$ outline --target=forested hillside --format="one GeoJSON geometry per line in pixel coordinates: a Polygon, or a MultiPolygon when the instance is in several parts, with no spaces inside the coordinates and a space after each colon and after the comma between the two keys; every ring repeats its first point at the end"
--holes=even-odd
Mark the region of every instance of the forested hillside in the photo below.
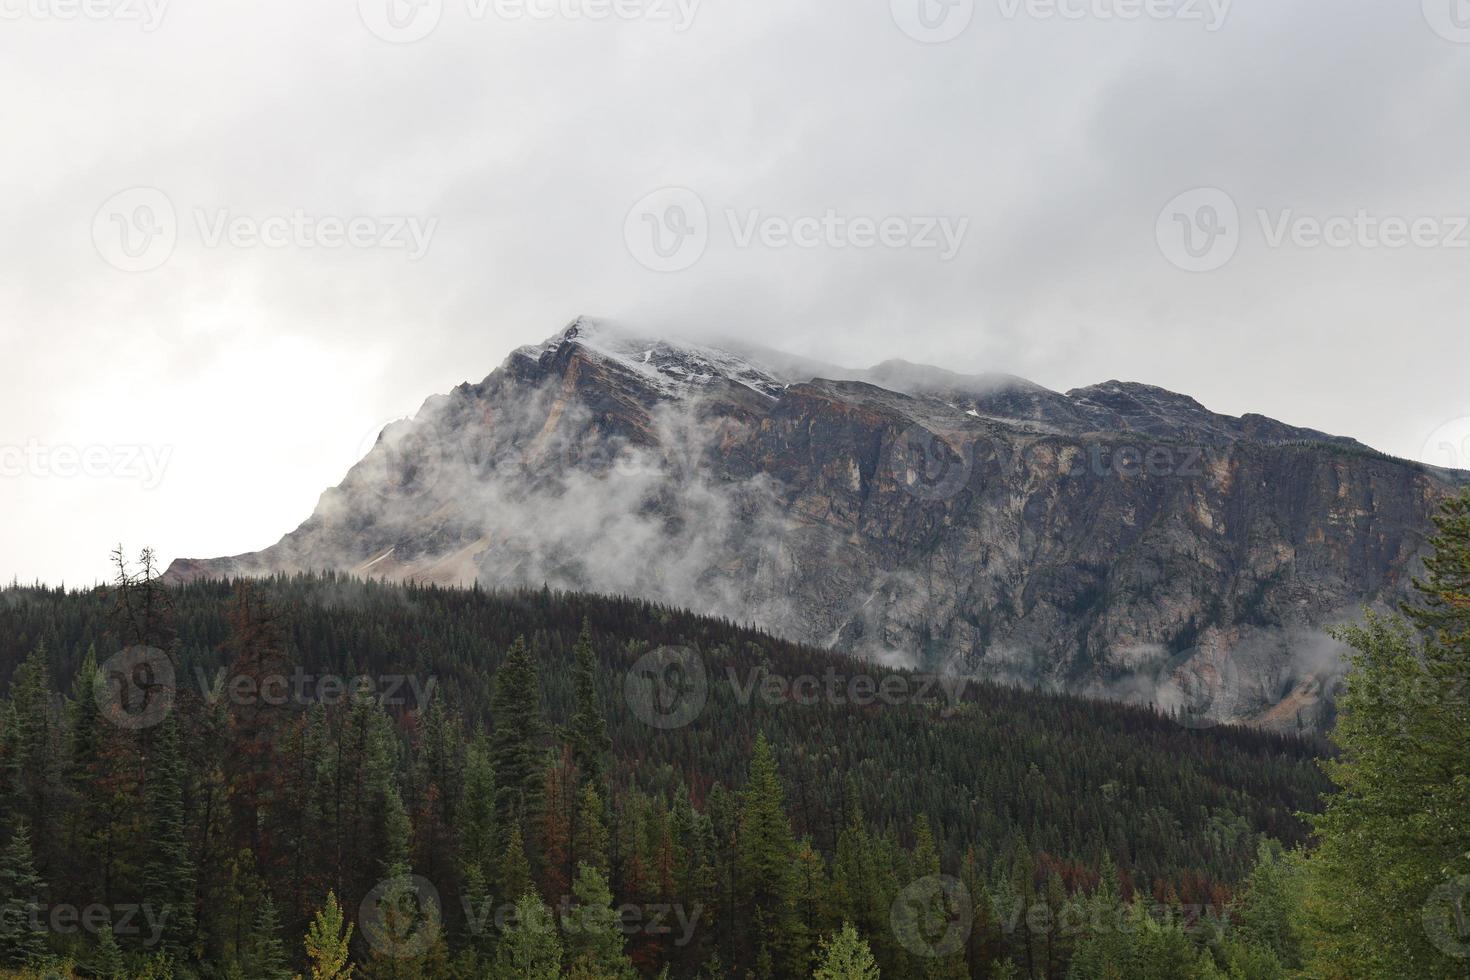
{"type": "Polygon", "coordinates": [[[306,932],[327,929],[363,976],[541,976],[525,957],[546,956],[582,977],[621,976],[624,964],[647,976],[804,976],[842,921],[854,922],[886,976],[975,975],[1064,975],[1088,930],[1055,924],[1100,902],[1139,901],[1193,938],[1220,925],[1267,839],[1295,845],[1325,783],[1312,761],[1320,745],[1237,728],[1203,730],[1144,709],[886,671],[721,622],[635,601],[538,591],[509,594],[371,583],[330,576],[161,588],[146,559],[111,588],[80,593],[13,587],[0,594],[0,666],[12,679],[3,732],[6,914],[0,946],[11,964],[65,955],[90,976],[150,974],[275,977],[306,968],[306,932]],[[546,904],[558,927],[517,931],[512,907],[530,894],[546,904]],[[970,908],[962,937],[942,928],[956,902],[970,908]]]}

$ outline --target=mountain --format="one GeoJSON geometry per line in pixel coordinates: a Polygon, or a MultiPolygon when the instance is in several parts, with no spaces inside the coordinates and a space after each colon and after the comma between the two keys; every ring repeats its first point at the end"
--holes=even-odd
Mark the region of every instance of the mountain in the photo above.
{"type": "Polygon", "coordinates": [[[1200,720],[1314,728],[1330,722],[1330,691],[1343,657],[1323,627],[1396,602],[1409,587],[1436,505],[1467,476],[1394,459],[1350,440],[1256,416],[1228,417],[1159,387],[1113,381],[1061,394],[1005,374],[969,376],[895,360],[858,372],[744,345],[671,342],[583,318],[541,345],[519,349],[485,380],[430,399],[413,419],[395,423],[301,526],[264,551],[227,558],[175,561],[171,581],[329,569],[373,577],[502,588],[528,584],[638,596],[757,625],[779,634],[888,663],[1153,703],[1200,720]]]}

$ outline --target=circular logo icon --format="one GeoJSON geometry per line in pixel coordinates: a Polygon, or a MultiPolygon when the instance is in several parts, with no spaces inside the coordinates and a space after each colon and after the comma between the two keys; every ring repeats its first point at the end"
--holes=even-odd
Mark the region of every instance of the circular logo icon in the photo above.
{"type": "Polygon", "coordinates": [[[399,44],[413,43],[422,40],[437,28],[443,13],[443,0],[358,0],[359,13],[364,24],[375,36],[390,43],[399,44]]]}
{"type": "Polygon", "coordinates": [[[425,421],[405,419],[391,422],[366,437],[359,446],[361,464],[368,468],[368,483],[377,494],[385,499],[412,500],[425,496],[436,487],[443,476],[446,465],[444,442],[437,424],[425,421]]]}
{"type": "Polygon", "coordinates": [[[890,924],[900,945],[914,955],[931,958],[950,956],[963,949],[972,929],[974,916],[971,896],[959,880],[951,876],[935,875],[917,880],[900,892],[890,908],[890,924]]]}
{"type": "Polygon", "coordinates": [[[1242,703],[1241,677],[1231,652],[1227,650],[1216,652],[1199,648],[1192,648],[1167,658],[1154,675],[1154,704],[1184,727],[1203,730],[1233,720],[1242,703]]]}
{"type": "Polygon", "coordinates": [[[1470,416],[1464,416],[1450,421],[1439,427],[1426,441],[1420,455],[1420,461],[1428,465],[1452,469],[1470,470],[1470,416]]]}
{"type": "Polygon", "coordinates": [[[672,187],[656,191],[640,200],[628,213],[624,228],[625,240],[631,255],[643,266],[653,271],[667,273],[683,271],[693,267],[703,256],[708,246],[710,231],[707,208],[698,194],[686,188],[672,187]]]}
{"type": "Polygon", "coordinates": [[[1186,192],[1174,198],[1161,212],[1156,223],[1157,244],[1165,258],[1178,268],[1192,272],[1211,272],[1222,268],[1234,258],[1241,242],[1241,227],[1238,207],[1231,196],[1219,188],[1201,188],[1186,192]]]}
{"type": "Polygon", "coordinates": [[[116,653],[100,666],[94,682],[94,695],[100,714],[119,728],[136,731],[153,727],[163,722],[172,710],[176,693],[175,673],[172,661],[162,650],[145,646],[133,646],[116,653]]]}
{"type": "Polygon", "coordinates": [[[176,246],[178,233],[176,212],[168,196],[154,187],[135,187],[118,193],[107,200],[94,215],[92,234],[94,245],[103,259],[119,270],[132,273],[152,271],[164,265],[172,255],[176,246]]]}
{"type": "Polygon", "coordinates": [[[624,688],[625,699],[636,717],[651,727],[661,730],[674,730],[690,724],[701,714],[708,698],[708,680],[702,659],[695,651],[680,647],[664,647],[642,655],[625,676],[624,688]]]}
{"type": "Polygon", "coordinates": [[[1465,900],[1470,893],[1470,874],[1457,878],[1438,887],[1430,896],[1423,909],[1422,920],[1426,933],[1435,947],[1448,956],[1459,959],[1470,957],[1470,911],[1465,900]]]}
{"type": "Polygon", "coordinates": [[[1470,0],[1423,0],[1422,6],[1426,20],[1435,33],[1447,40],[1459,44],[1470,44],[1470,0]]]}
{"type": "Polygon", "coordinates": [[[975,0],[891,0],[891,8],[894,21],[905,34],[917,41],[930,44],[944,43],[956,39],[969,28],[975,13],[975,0]]]}
{"type": "Polygon", "coordinates": [[[974,468],[976,444],[967,440],[957,449],[938,436],[917,425],[905,431],[892,444],[889,457],[891,471],[898,484],[907,492],[923,501],[939,501],[951,499],[967,486],[974,468]]]}
{"type": "Polygon", "coordinates": [[[380,954],[393,959],[402,959],[416,956],[428,950],[438,939],[442,920],[442,908],[439,893],[432,883],[419,875],[403,875],[381,881],[365,895],[359,907],[359,928],[372,948],[380,954]]]}

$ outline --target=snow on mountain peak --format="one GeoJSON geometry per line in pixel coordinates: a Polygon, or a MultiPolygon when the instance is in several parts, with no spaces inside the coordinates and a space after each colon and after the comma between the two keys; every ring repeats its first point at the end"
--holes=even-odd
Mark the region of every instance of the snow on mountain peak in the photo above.
{"type": "Polygon", "coordinates": [[[710,344],[641,335],[620,325],[581,316],[558,335],[542,345],[522,349],[519,353],[537,359],[546,353],[560,350],[564,344],[573,344],[639,377],[664,394],[677,397],[713,384],[726,381],[742,385],[773,399],[794,379],[780,376],[779,372],[744,355],[710,344]]]}

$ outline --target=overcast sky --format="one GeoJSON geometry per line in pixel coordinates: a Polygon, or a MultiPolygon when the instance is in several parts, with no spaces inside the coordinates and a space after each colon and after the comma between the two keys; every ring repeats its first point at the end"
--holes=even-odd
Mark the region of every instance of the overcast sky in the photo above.
{"type": "Polygon", "coordinates": [[[489,374],[516,345],[543,340],[580,312],[665,328],[712,328],[856,367],[896,356],[964,371],[1008,371],[1060,390],[1114,378],[1165,385],[1232,415],[1252,411],[1354,437],[1389,452],[1469,465],[1470,265],[1470,11],[1450,0],[1059,0],[688,0],[0,0],[0,351],[0,577],[86,585],[104,576],[110,546],[153,544],[165,560],[258,550],[301,522],[389,420],[413,412],[428,395],[489,374]]]}

